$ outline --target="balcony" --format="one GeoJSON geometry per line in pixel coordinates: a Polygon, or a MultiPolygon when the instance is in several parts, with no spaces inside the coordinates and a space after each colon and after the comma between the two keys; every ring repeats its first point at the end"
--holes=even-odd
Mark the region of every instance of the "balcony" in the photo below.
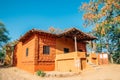
{"type": "Polygon", "coordinates": [[[69,52],[71,53],[61,54],[56,55],[56,60],[68,59],[81,58],[86,58],[86,54],[85,56],[86,52],[69,52]]]}

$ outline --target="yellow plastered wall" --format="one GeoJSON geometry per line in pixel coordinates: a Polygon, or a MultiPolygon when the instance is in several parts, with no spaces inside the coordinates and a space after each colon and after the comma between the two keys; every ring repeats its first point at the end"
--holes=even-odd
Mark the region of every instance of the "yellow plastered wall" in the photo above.
{"type": "Polygon", "coordinates": [[[98,65],[98,58],[96,53],[91,53],[89,56],[89,61],[94,64],[98,65]]]}
{"type": "MultiPolygon", "coordinates": [[[[75,52],[75,47],[74,40],[69,38],[61,37],[62,38],[57,38],[56,41],[56,54],[63,54],[64,52],[64,48],[69,48],[69,52],[75,52]]],[[[79,50],[83,50],[81,51],[86,52],[86,43],[82,42],[77,42],[77,49],[79,50]]]]}
{"type": "MultiPolygon", "coordinates": [[[[62,72],[68,71],[66,72],[72,71],[73,72],[77,72],[81,71],[81,65],[83,68],[84,69],[86,65],[86,58],[80,54],[76,53],[75,50],[74,40],[69,38],[61,37],[63,38],[58,38],[56,41],[56,54],[55,69],[57,71],[64,71],[62,72]],[[69,48],[69,53],[65,54],[64,53],[64,48],[69,48]],[[81,59],[79,58],[85,58],[85,60],[81,59]]],[[[86,48],[86,43],[80,42],[78,42],[77,45],[78,49],[80,49],[85,53],[83,53],[85,56],[86,48]]]]}
{"type": "Polygon", "coordinates": [[[74,52],[75,51],[74,46],[74,41],[72,39],[68,38],[65,38],[64,37],[56,39],[56,54],[60,54],[64,53],[64,48],[69,48],[69,52],[74,52]]]}
{"type": "Polygon", "coordinates": [[[67,60],[63,60],[57,61],[57,65],[58,65],[62,66],[57,68],[59,69],[56,70],[64,72],[66,71],[69,72],[76,72],[77,70],[77,68],[75,66],[75,60],[73,59],[69,59],[67,60]]]}

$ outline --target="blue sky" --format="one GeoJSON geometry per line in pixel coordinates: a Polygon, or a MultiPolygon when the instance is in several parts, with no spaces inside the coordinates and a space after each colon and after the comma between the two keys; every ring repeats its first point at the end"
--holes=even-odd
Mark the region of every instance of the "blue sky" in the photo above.
{"type": "Polygon", "coordinates": [[[9,32],[9,36],[11,37],[11,41],[17,39],[27,31],[33,28],[35,28],[45,30],[49,30],[47,29],[51,26],[54,26],[56,28],[64,29],[66,28],[75,27],[85,32],[89,31],[91,29],[89,28],[84,28],[83,25],[83,20],[82,18],[83,12],[79,12],[78,8],[80,7],[83,2],[87,2],[89,0],[0,0],[0,21],[4,23],[6,27],[9,32]]]}

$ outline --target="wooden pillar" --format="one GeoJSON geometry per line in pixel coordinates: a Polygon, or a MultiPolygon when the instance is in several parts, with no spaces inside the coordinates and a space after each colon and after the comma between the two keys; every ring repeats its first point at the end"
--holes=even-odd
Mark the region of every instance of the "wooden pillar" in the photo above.
{"type": "Polygon", "coordinates": [[[75,48],[75,52],[77,52],[77,40],[76,36],[74,36],[75,48]]]}

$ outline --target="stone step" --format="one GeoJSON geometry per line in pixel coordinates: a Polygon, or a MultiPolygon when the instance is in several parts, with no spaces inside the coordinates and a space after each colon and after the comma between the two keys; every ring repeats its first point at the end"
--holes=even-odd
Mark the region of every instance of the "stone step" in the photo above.
{"type": "Polygon", "coordinates": [[[92,63],[88,63],[88,67],[86,68],[90,69],[94,69],[97,70],[101,69],[101,67],[92,63]]]}

